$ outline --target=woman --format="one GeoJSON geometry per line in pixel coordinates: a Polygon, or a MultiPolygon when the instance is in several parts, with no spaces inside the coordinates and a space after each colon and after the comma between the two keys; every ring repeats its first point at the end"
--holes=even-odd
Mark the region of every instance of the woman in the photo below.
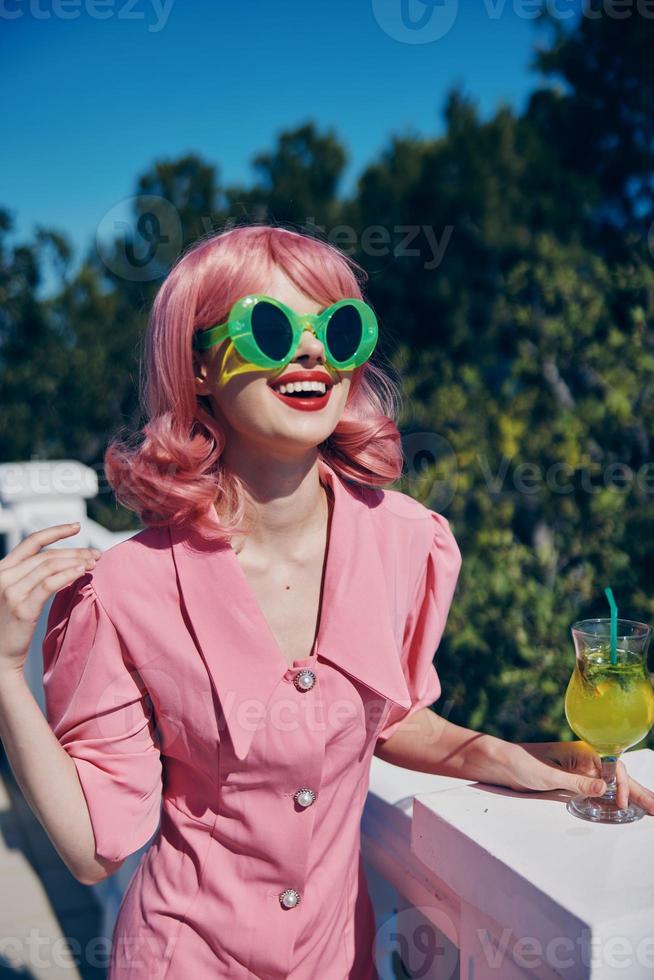
{"type": "MultiPolygon", "coordinates": [[[[603,791],[596,758],[582,742],[517,745],[449,723],[428,708],[441,693],[433,658],[444,627],[460,566],[460,553],[446,519],[402,493],[380,489],[401,474],[394,386],[369,359],[378,336],[375,314],[362,300],[358,267],[328,244],[282,228],[240,227],[203,241],[179,260],[156,297],[147,334],[144,403],[148,416],[142,444],[113,443],[104,465],[119,500],[138,513],[146,529],[105,552],[97,563],[88,548],[47,549],[76,530],[62,525],[33,533],[1,562],[0,733],[20,787],[70,870],[82,882],[93,883],[111,874],[159,828],[123,898],[113,934],[111,978],[249,977],[341,980],[374,978],[374,920],[359,853],[359,825],[373,754],[401,766],[528,790],[603,791]],[[54,592],[43,648],[47,722],[29,693],[21,672],[39,610],[54,592]]],[[[620,764],[620,798],[631,796],[654,813],[654,795],[629,778],[620,764]]]]}

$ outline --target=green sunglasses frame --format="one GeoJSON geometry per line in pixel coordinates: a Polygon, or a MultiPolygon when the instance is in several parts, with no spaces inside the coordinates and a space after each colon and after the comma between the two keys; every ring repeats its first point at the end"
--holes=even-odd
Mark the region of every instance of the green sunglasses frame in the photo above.
{"type": "Polygon", "coordinates": [[[290,362],[296,351],[304,331],[309,329],[323,345],[328,363],[340,370],[354,369],[369,359],[378,341],[378,324],[376,315],[368,304],[358,299],[343,299],[333,304],[318,314],[299,314],[280,301],[262,294],[249,294],[234,302],[226,322],[195,332],[193,339],[193,348],[204,351],[230,337],[240,355],[248,362],[262,368],[279,368],[290,362]],[[272,359],[260,349],[254,337],[251,324],[252,313],[257,304],[262,301],[274,305],[286,315],[292,330],[292,340],[288,354],[280,360],[272,359]],[[327,331],[330,320],[337,310],[348,305],[356,308],[361,317],[362,331],[361,341],[353,356],[345,361],[340,361],[334,358],[327,342],[327,331]]]}

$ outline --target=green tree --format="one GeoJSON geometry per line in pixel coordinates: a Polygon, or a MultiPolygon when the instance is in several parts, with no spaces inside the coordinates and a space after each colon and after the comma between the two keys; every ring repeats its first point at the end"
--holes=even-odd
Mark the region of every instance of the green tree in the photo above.
{"type": "Polygon", "coordinates": [[[258,220],[305,226],[313,221],[330,225],[338,217],[339,209],[336,194],[346,161],[346,152],[332,130],[321,135],[313,122],[308,122],[292,130],[280,133],[275,151],[256,155],[252,163],[258,179],[251,188],[232,187],[226,189],[227,206],[231,215],[253,216],[258,220]]]}
{"type": "Polygon", "coordinates": [[[551,146],[553,173],[561,187],[567,179],[587,188],[580,200],[586,210],[585,216],[575,212],[575,218],[584,217],[590,245],[612,258],[624,257],[632,247],[647,248],[648,230],[654,218],[654,116],[652,109],[654,94],[654,62],[651,55],[654,44],[654,19],[643,15],[635,5],[613,17],[601,0],[590,0],[584,4],[585,12],[572,31],[550,12],[544,16],[552,31],[552,42],[537,55],[533,66],[559,82],[553,87],[539,90],[532,95],[526,114],[538,129],[544,144],[551,146]]]}

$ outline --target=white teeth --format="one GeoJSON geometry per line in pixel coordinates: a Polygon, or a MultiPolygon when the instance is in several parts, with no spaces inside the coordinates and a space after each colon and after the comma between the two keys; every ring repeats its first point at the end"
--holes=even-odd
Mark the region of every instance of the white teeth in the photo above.
{"type": "Polygon", "coordinates": [[[285,394],[302,391],[315,391],[324,394],[326,391],[326,387],[325,383],[315,381],[310,382],[294,382],[281,385],[275,389],[280,393],[285,394]]]}

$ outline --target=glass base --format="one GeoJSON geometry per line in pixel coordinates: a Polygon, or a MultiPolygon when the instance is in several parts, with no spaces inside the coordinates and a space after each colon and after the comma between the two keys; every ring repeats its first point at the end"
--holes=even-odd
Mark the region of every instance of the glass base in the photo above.
{"type": "Polygon", "coordinates": [[[626,808],[619,808],[616,803],[601,796],[578,795],[567,802],[566,809],[573,815],[582,819],[598,823],[618,824],[629,823],[641,819],[647,811],[631,801],[626,808]]]}

